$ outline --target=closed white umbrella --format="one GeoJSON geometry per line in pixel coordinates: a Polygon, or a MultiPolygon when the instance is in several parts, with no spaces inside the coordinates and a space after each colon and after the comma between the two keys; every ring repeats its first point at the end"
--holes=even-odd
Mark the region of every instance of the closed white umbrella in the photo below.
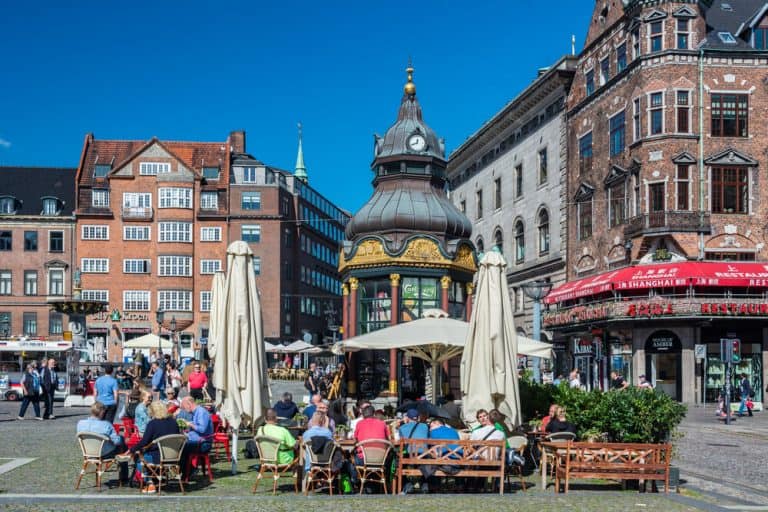
{"type": "Polygon", "coordinates": [[[216,358],[217,349],[223,342],[223,331],[222,327],[225,322],[225,307],[224,303],[225,297],[225,287],[226,277],[223,272],[215,272],[213,279],[211,293],[211,302],[209,322],[208,353],[212,360],[216,358]]]}
{"type": "Polygon", "coordinates": [[[516,334],[513,320],[513,314],[505,277],[506,262],[500,253],[490,250],[480,261],[478,279],[475,294],[475,300],[461,362],[461,376],[462,408],[465,422],[474,424],[477,410],[497,408],[513,426],[519,424],[520,414],[517,368],[516,334]]]}
{"type": "Polygon", "coordinates": [[[236,240],[227,249],[227,273],[223,297],[223,322],[217,326],[220,332],[216,335],[215,362],[213,380],[216,391],[216,403],[222,417],[226,419],[233,428],[233,472],[236,472],[237,435],[241,422],[252,425],[259,422],[270,405],[270,395],[267,376],[267,364],[263,336],[261,309],[252,263],[253,254],[247,243],[236,240]]]}

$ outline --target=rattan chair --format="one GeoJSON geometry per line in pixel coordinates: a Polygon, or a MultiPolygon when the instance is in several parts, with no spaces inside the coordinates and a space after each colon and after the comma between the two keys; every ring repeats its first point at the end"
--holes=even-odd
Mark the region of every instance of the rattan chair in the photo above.
{"type": "Polygon", "coordinates": [[[82,452],[83,460],[83,464],[74,488],[79,490],[79,486],[84,475],[88,473],[89,466],[94,466],[95,470],[92,473],[96,475],[96,486],[101,490],[102,475],[111,468],[115,461],[114,457],[106,458],[102,456],[104,445],[112,442],[107,436],[90,432],[79,432],[76,437],[82,452]]]}
{"type": "MultiPolygon", "coordinates": [[[[522,457],[529,442],[525,436],[513,436],[508,438],[507,442],[509,448],[516,451],[522,457]]],[[[514,475],[519,475],[521,486],[523,491],[526,491],[526,486],[523,473],[523,466],[516,464],[507,464],[505,467],[505,479],[510,479],[514,475]]]]}
{"type": "Polygon", "coordinates": [[[333,496],[333,484],[338,472],[333,469],[333,462],[336,451],[341,449],[335,442],[331,440],[332,445],[331,449],[325,452],[322,456],[315,453],[310,449],[302,448],[302,453],[309,457],[310,461],[310,469],[306,473],[304,479],[303,486],[305,497],[310,491],[315,489],[317,484],[325,484],[328,486],[329,494],[333,496]]]}
{"type": "Polygon", "coordinates": [[[368,439],[355,444],[362,454],[362,465],[356,466],[357,473],[360,481],[360,493],[362,494],[366,481],[382,484],[385,494],[388,494],[387,485],[387,475],[389,468],[388,463],[391,463],[391,454],[393,450],[393,446],[389,441],[381,439],[368,439]]]}
{"type": "MultiPolygon", "coordinates": [[[[187,441],[186,435],[181,434],[172,434],[158,438],[147,446],[144,450],[153,445],[156,445],[159,451],[160,460],[157,462],[148,462],[144,457],[142,452],[139,456],[142,464],[142,471],[145,475],[158,480],[158,494],[160,494],[162,487],[164,481],[168,483],[174,479],[177,481],[183,495],[184,489],[182,480],[181,461],[181,457],[183,449],[187,441]]],[[[144,486],[144,479],[142,479],[142,490],[144,486]]]]}
{"type": "MultiPolygon", "coordinates": [[[[569,432],[559,432],[553,433],[545,437],[545,441],[550,442],[567,444],[567,442],[576,440],[576,434],[569,432]]],[[[556,465],[558,461],[558,452],[565,452],[565,448],[554,451],[552,450],[544,450],[543,454],[547,459],[547,463],[550,469],[551,475],[554,475],[556,470],[556,465]]]]}
{"type": "MultiPolygon", "coordinates": [[[[271,472],[273,479],[273,495],[276,494],[278,479],[284,474],[296,472],[298,468],[299,458],[295,457],[290,463],[282,464],[278,461],[279,450],[282,443],[281,439],[267,436],[258,436],[253,439],[256,444],[259,455],[260,463],[259,472],[251,492],[255,493],[262,478],[263,478],[265,471],[271,472]]],[[[298,491],[298,481],[295,479],[294,485],[296,494],[298,491]]]]}

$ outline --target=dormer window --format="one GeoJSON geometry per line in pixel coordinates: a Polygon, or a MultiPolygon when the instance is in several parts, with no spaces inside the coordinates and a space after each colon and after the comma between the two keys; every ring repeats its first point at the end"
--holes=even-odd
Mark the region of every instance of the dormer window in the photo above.
{"type": "Polygon", "coordinates": [[[203,167],[202,177],[208,180],[218,180],[219,176],[219,167],[203,167]]]}
{"type": "Polygon", "coordinates": [[[42,200],[42,206],[43,206],[41,214],[45,216],[55,216],[60,214],[61,209],[60,202],[57,198],[53,197],[43,197],[42,200]]]}
{"type": "Polygon", "coordinates": [[[718,36],[721,41],[725,44],[736,44],[736,40],[734,36],[729,32],[718,32],[718,36]]]}
{"type": "Polygon", "coordinates": [[[759,49],[763,50],[768,49],[768,27],[756,27],[753,32],[753,45],[755,49],[759,49]]]}
{"type": "Polygon", "coordinates": [[[7,214],[11,215],[17,213],[17,202],[15,197],[9,196],[0,197],[0,214],[7,214]]]}
{"type": "Polygon", "coordinates": [[[94,178],[103,178],[107,176],[111,169],[111,165],[107,164],[96,164],[94,170],[94,178]]]}

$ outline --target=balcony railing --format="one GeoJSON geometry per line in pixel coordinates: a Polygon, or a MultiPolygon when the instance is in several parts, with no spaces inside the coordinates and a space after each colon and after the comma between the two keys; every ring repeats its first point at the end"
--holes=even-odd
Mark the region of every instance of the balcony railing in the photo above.
{"type": "Polygon", "coordinates": [[[152,220],[153,216],[153,207],[122,207],[121,211],[121,215],[123,220],[152,220]]]}
{"type": "Polygon", "coordinates": [[[711,232],[710,212],[690,211],[658,211],[633,217],[628,220],[624,230],[625,236],[630,237],[638,235],[659,233],[676,232],[711,232]]]}

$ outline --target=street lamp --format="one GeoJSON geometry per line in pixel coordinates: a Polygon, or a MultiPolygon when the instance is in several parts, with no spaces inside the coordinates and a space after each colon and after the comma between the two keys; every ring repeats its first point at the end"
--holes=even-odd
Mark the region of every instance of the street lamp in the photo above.
{"type": "Polygon", "coordinates": [[[158,326],[158,358],[162,354],[161,339],[162,330],[162,326],[164,319],[165,311],[160,306],[156,312],[156,319],[158,326]]]}
{"type": "Polygon", "coordinates": [[[171,338],[173,349],[171,349],[175,351],[174,358],[175,362],[180,360],[179,348],[176,339],[176,333],[177,325],[176,320],[174,315],[172,318],[170,322],[171,338]]]}
{"type": "MultiPolygon", "coordinates": [[[[521,285],[525,295],[534,301],[533,320],[533,339],[536,341],[541,341],[541,302],[550,292],[552,288],[552,283],[542,279],[538,279],[521,285]]],[[[533,377],[535,382],[540,382],[540,358],[534,356],[533,361],[533,377]]]]}

